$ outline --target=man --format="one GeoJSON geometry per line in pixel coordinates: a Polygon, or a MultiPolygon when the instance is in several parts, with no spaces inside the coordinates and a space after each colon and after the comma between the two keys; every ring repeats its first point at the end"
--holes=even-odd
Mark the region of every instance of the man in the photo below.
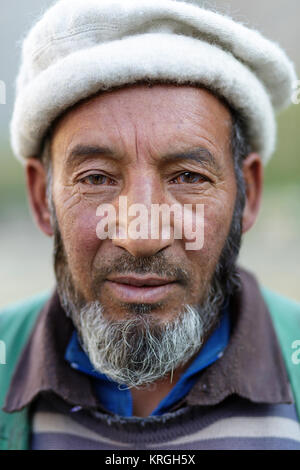
{"type": "Polygon", "coordinates": [[[0,316],[1,335],[7,346],[7,365],[1,369],[3,411],[0,418],[2,448],[61,449],[221,449],[300,448],[299,409],[299,370],[291,361],[291,345],[300,322],[300,306],[259,287],[253,276],[235,267],[242,235],[252,227],[258,214],[262,189],[263,167],[275,148],[274,110],[289,104],[296,76],[292,64],[278,46],[232,20],[189,3],[171,0],[118,0],[60,0],[45,14],[25,39],[12,126],[12,142],[15,153],[25,164],[29,200],[38,226],[46,235],[54,237],[54,265],[58,289],[50,296],[35,298],[10,308],[0,316]]]}

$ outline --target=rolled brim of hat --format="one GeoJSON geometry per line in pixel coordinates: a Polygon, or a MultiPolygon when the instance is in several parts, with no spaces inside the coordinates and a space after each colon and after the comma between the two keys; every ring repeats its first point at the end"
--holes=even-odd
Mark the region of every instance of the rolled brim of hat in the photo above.
{"type": "MultiPolygon", "coordinates": [[[[102,91],[143,81],[170,82],[179,85],[186,84],[204,87],[223,99],[242,116],[246,124],[246,132],[253,151],[260,153],[264,162],[268,160],[274,150],[276,135],[274,108],[282,106],[289,101],[292,90],[292,84],[296,77],[292,65],[280,50],[279,58],[268,57],[267,73],[257,73],[254,69],[257,64],[249,55],[247,64],[228,49],[205,39],[167,31],[168,32],[144,32],[140,34],[125,35],[119,39],[99,42],[86,41],[85,45],[76,48],[76,40],[72,48],[70,42],[68,53],[60,54],[57,44],[57,57],[52,46],[52,59],[47,58],[47,50],[40,60],[38,71],[31,71],[32,77],[20,78],[11,127],[12,146],[17,157],[22,160],[32,156],[38,156],[42,140],[49,127],[63,112],[77,103],[102,91]],[[282,87],[278,87],[281,79],[282,87]]],[[[178,2],[166,1],[173,4],[178,2]]],[[[260,60],[259,67],[263,68],[260,60]]],[[[201,9],[191,6],[197,10],[201,9]]]]}

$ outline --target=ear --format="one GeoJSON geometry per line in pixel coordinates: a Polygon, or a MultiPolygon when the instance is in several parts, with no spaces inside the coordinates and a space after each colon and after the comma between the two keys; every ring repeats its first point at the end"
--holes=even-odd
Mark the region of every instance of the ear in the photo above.
{"type": "Polygon", "coordinates": [[[29,158],[26,163],[26,178],[28,195],[31,208],[36,222],[38,226],[46,235],[51,236],[54,234],[51,226],[51,219],[46,196],[47,178],[45,169],[41,161],[36,158],[29,158]]]}
{"type": "Polygon", "coordinates": [[[263,182],[263,166],[262,161],[260,155],[254,153],[250,153],[245,159],[243,165],[243,172],[246,188],[246,199],[245,206],[243,214],[243,233],[247,232],[254,224],[257,218],[260,206],[262,194],[263,182]]]}

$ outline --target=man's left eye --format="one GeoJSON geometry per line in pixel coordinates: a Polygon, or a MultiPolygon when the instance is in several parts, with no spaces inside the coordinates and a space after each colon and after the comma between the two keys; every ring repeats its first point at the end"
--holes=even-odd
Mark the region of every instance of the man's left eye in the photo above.
{"type": "Polygon", "coordinates": [[[108,185],[114,184],[113,180],[110,178],[104,175],[100,174],[91,174],[93,175],[89,175],[81,179],[81,182],[91,185],[99,185],[110,184],[108,185]]]}
{"type": "Polygon", "coordinates": [[[171,181],[172,184],[179,184],[183,183],[185,184],[187,183],[192,184],[199,183],[204,181],[208,181],[208,178],[200,174],[192,172],[184,172],[172,180],[171,181]]]}

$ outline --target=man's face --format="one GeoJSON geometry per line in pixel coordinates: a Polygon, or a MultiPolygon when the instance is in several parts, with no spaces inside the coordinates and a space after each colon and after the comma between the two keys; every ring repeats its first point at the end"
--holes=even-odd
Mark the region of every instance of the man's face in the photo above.
{"type": "Polygon", "coordinates": [[[175,318],[186,304],[196,306],[204,300],[230,228],[236,195],[236,183],[231,148],[231,117],[229,111],[210,93],[202,89],[164,85],[148,86],[138,85],[103,94],[83,103],[67,113],[60,121],[54,132],[52,143],[53,173],[53,198],[59,227],[73,283],[86,302],[99,301],[107,318],[117,321],[124,318],[140,304],[147,305],[158,322],[166,322],[175,318]],[[204,246],[199,250],[186,250],[186,239],[142,239],[119,238],[100,240],[95,232],[98,222],[97,209],[100,204],[111,203],[118,212],[119,196],[126,196],[128,205],[140,203],[150,209],[152,204],[204,204],[204,246]]]}
{"type": "Polygon", "coordinates": [[[53,226],[55,235],[55,267],[59,293],[64,307],[71,317],[94,367],[118,382],[132,387],[154,382],[187,363],[197,352],[218,320],[222,303],[234,284],[235,262],[241,235],[241,210],[235,206],[237,189],[231,146],[232,121],[229,111],[209,92],[191,87],[157,86],[150,87],[139,85],[103,94],[83,103],[67,113],[59,122],[54,131],[52,143],[53,190],[51,202],[53,226]],[[126,199],[127,207],[138,203],[147,209],[151,219],[153,205],[192,207],[186,220],[184,210],[171,219],[170,236],[164,237],[162,224],[158,224],[158,237],[138,238],[130,235],[124,238],[117,230],[111,237],[101,241],[98,236],[99,208],[106,204],[115,208],[118,215],[117,226],[123,222],[124,214],[118,212],[121,196],[126,199]],[[187,224],[190,229],[204,230],[204,243],[199,250],[189,250],[190,232],[185,230],[187,224]],[[204,224],[198,227],[195,212],[197,205],[204,205],[204,224]],[[184,227],[182,238],[173,236],[177,224],[184,227]]]}

